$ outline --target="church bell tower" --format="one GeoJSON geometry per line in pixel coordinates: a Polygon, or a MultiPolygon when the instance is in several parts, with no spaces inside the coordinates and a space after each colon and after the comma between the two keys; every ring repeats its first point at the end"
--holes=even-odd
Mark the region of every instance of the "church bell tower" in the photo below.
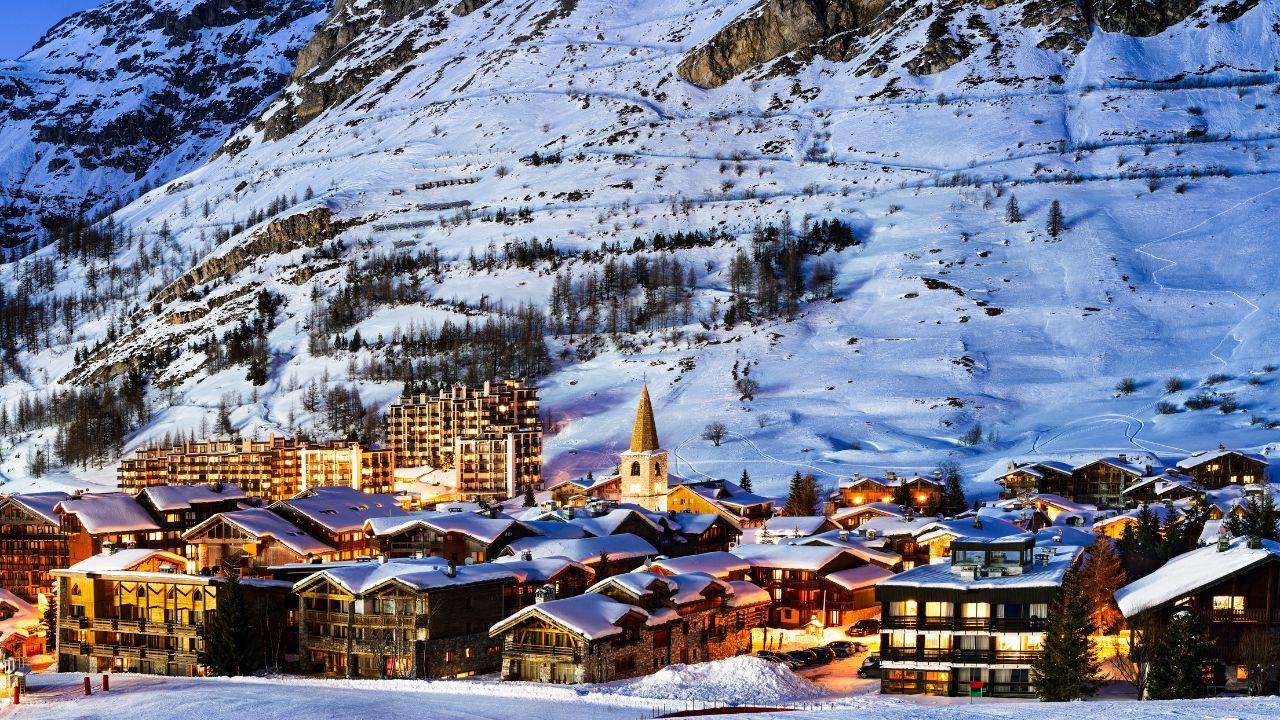
{"type": "Polygon", "coordinates": [[[621,453],[619,466],[620,502],[635,504],[652,511],[661,512],[666,511],[666,498],[668,490],[668,453],[660,448],[652,407],[646,383],[640,396],[629,450],[621,453]]]}

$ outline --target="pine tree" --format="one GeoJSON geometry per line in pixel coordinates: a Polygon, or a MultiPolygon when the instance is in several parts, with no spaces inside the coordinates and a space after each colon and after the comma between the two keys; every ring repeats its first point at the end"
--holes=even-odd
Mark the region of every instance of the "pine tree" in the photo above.
{"type": "Polygon", "coordinates": [[[1115,592],[1127,582],[1127,576],[1111,540],[1104,536],[1099,536],[1089,548],[1087,558],[1082,570],[1091,608],[1090,614],[1093,625],[1101,634],[1111,634],[1119,630],[1123,623],[1123,616],[1120,612],[1114,597],[1115,592]]]}
{"type": "Polygon", "coordinates": [[[1173,615],[1154,649],[1148,673],[1147,694],[1149,699],[1160,700],[1204,697],[1205,692],[1204,666],[1208,660],[1208,646],[1199,627],[1189,612],[1179,611],[1173,615]]]}
{"type": "Polygon", "coordinates": [[[1011,194],[1007,203],[1006,210],[1006,216],[1005,218],[1007,223],[1020,223],[1022,218],[1018,203],[1015,195],[1011,194]]]}
{"type": "Polygon", "coordinates": [[[535,506],[536,502],[532,484],[526,484],[524,488],[523,499],[523,507],[529,508],[535,506]]]}
{"type": "Polygon", "coordinates": [[[739,483],[740,487],[747,492],[753,492],[752,482],[747,470],[744,467],[739,483]]]}
{"type": "Polygon", "coordinates": [[[784,514],[790,516],[811,516],[816,514],[819,500],[816,479],[810,474],[803,475],[797,470],[791,479],[788,496],[784,508],[784,514]]]}
{"type": "Polygon", "coordinates": [[[1280,540],[1280,509],[1277,508],[1275,499],[1269,491],[1260,496],[1252,494],[1241,507],[1241,513],[1231,513],[1225,525],[1228,532],[1237,537],[1257,537],[1270,540],[1280,540]]]}
{"type": "Polygon", "coordinates": [[[938,472],[943,481],[943,486],[938,509],[944,516],[954,517],[968,510],[968,502],[963,487],[963,480],[959,465],[952,461],[946,461],[938,466],[938,472]]]}
{"type": "Polygon", "coordinates": [[[1072,569],[1066,574],[1060,595],[1050,607],[1041,655],[1033,662],[1030,677],[1042,701],[1070,701],[1094,694],[1102,680],[1100,672],[1101,664],[1091,636],[1094,628],[1090,618],[1090,602],[1079,570],[1072,569]]]}
{"type": "Polygon", "coordinates": [[[894,488],[891,501],[894,504],[905,507],[912,507],[912,498],[909,489],[904,482],[899,482],[894,488]]]}
{"type": "Polygon", "coordinates": [[[1065,229],[1065,219],[1058,199],[1051,202],[1046,227],[1047,233],[1052,237],[1057,238],[1065,229]]]}
{"type": "Polygon", "coordinates": [[[250,673],[257,669],[253,638],[239,577],[233,575],[217,591],[217,601],[216,612],[208,630],[206,645],[206,663],[214,675],[235,676],[250,673]]]}

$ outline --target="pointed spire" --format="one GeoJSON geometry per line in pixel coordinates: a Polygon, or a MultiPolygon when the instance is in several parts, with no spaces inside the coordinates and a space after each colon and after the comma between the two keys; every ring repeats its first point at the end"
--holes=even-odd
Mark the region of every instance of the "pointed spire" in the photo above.
{"type": "Polygon", "coordinates": [[[659,449],[659,442],[650,399],[646,382],[643,386],[637,409],[630,447],[631,452],[655,451],[659,449]]]}

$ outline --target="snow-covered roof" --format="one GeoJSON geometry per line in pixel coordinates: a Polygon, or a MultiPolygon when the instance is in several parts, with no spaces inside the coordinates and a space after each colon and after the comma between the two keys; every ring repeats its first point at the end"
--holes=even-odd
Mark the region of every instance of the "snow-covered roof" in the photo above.
{"type": "Polygon", "coordinates": [[[631,518],[635,517],[652,527],[656,531],[661,529],[653,520],[644,513],[631,509],[617,508],[599,516],[594,516],[588,513],[577,514],[567,521],[580,527],[588,534],[598,537],[615,534],[620,526],[631,518]]]}
{"type": "Polygon", "coordinates": [[[143,548],[128,548],[111,551],[105,551],[80,561],[72,565],[64,571],[80,574],[91,572],[111,572],[132,571],[144,562],[153,559],[166,564],[170,564],[177,570],[185,570],[187,561],[180,556],[167,551],[143,548]]]}
{"type": "Polygon", "coordinates": [[[1191,469],[1225,456],[1234,454],[1266,465],[1270,462],[1266,456],[1256,453],[1234,450],[1226,448],[1220,448],[1215,450],[1195,452],[1188,457],[1175,463],[1177,468],[1184,469],[1191,469]]]}
{"type": "Polygon", "coordinates": [[[0,620],[0,640],[4,640],[13,633],[19,633],[25,636],[28,630],[39,624],[40,618],[39,611],[35,606],[4,588],[0,588],[0,605],[10,606],[13,610],[11,617],[0,620]]]}
{"type": "Polygon", "coordinates": [[[299,555],[318,555],[335,552],[336,549],[315,538],[285,518],[267,508],[250,508],[215,515],[183,534],[184,538],[196,537],[208,527],[220,520],[238,528],[255,539],[272,538],[299,555]]]}
{"type": "Polygon", "coordinates": [[[133,497],[124,493],[87,493],[61,501],[56,508],[56,512],[65,512],[75,515],[88,533],[94,535],[109,533],[116,533],[150,531],[160,529],[151,516],[133,497]]]}
{"type": "Polygon", "coordinates": [[[1177,477],[1166,474],[1161,474],[1139,478],[1123,490],[1122,495],[1134,493],[1140,490],[1150,488],[1156,496],[1163,495],[1177,489],[1183,489],[1197,493],[1205,492],[1198,487],[1193,479],[1188,477],[1177,477]]]}
{"type": "Polygon", "coordinates": [[[671,574],[677,574],[697,572],[704,573],[723,579],[736,572],[745,572],[750,568],[750,564],[738,556],[728,552],[717,551],[674,558],[667,558],[654,561],[648,567],[660,569],[671,574]]]}
{"type": "MultiPolygon", "coordinates": [[[[1146,506],[1157,521],[1163,524],[1182,518],[1185,514],[1175,507],[1170,507],[1162,503],[1152,503],[1146,506]]],[[[1141,506],[1097,521],[1093,524],[1094,529],[1099,531],[1112,524],[1122,521],[1136,521],[1141,512],[1141,506]]]]}
{"type": "Polygon", "coordinates": [[[1102,456],[1076,466],[1076,470],[1082,469],[1091,465],[1098,463],[1105,464],[1129,474],[1137,476],[1143,476],[1151,473],[1152,469],[1145,466],[1136,464],[1126,457],[1126,459],[1122,459],[1112,456],[1102,456]]]}
{"type": "Polygon", "coordinates": [[[272,508],[286,507],[334,533],[360,531],[367,519],[383,517],[403,517],[409,514],[399,507],[390,495],[368,494],[352,488],[343,486],[315,487],[293,497],[277,502],[272,508]]]}
{"type": "Polygon", "coordinates": [[[1081,547],[1059,546],[1046,564],[1036,562],[1024,568],[1022,574],[1014,575],[995,574],[985,577],[979,576],[972,580],[966,580],[960,574],[951,571],[952,565],[948,563],[933,563],[918,566],[881,581],[879,587],[944,588],[958,590],[977,590],[1013,588],[1059,587],[1067,571],[1083,551],[1081,547]]]}
{"type": "Polygon", "coordinates": [[[936,520],[922,525],[916,537],[919,542],[927,542],[945,536],[992,539],[1016,535],[1025,534],[1022,528],[1012,523],[1000,519],[979,517],[975,519],[950,519],[936,520]]]}
{"type": "Polygon", "coordinates": [[[835,530],[808,537],[785,541],[784,544],[801,545],[824,545],[846,549],[865,561],[888,567],[896,565],[902,560],[901,555],[883,547],[881,541],[872,541],[863,536],[849,531],[835,530]]]}
{"type": "Polygon", "coordinates": [[[1035,533],[1037,546],[1061,545],[1066,546],[1088,546],[1097,540],[1099,536],[1090,530],[1078,527],[1054,525],[1041,528],[1035,533]]]}
{"type": "Polygon", "coordinates": [[[825,545],[757,544],[744,544],[734,548],[733,553],[745,560],[753,567],[817,571],[842,556],[848,555],[856,557],[850,549],[825,545]]]}
{"type": "MultiPolygon", "coordinates": [[[[600,581],[589,588],[586,592],[598,592],[609,586],[615,586],[638,598],[643,598],[655,592],[661,592],[674,593],[677,589],[676,576],[668,576],[648,572],[639,571],[612,576],[600,581]]],[[[709,574],[704,576],[710,578],[709,574]]]]}
{"type": "Polygon", "coordinates": [[[841,570],[826,574],[824,578],[850,591],[856,590],[875,585],[888,578],[894,576],[893,572],[885,568],[874,565],[867,565],[858,567],[841,570]]]}
{"type": "Polygon", "coordinates": [[[831,517],[834,522],[870,512],[878,513],[884,516],[902,517],[908,513],[902,506],[883,502],[875,502],[838,509],[831,517]]]}
{"type": "Polygon", "coordinates": [[[1248,538],[1235,538],[1230,541],[1228,549],[1220,552],[1216,543],[1176,556],[1150,574],[1124,586],[1115,593],[1117,603],[1124,617],[1130,617],[1191,594],[1265,562],[1280,562],[1280,543],[1262,539],[1259,549],[1248,548],[1248,538]]]}
{"type": "Polygon", "coordinates": [[[771,534],[788,535],[794,537],[814,535],[831,526],[831,520],[825,516],[776,516],[765,521],[764,529],[771,534]]]}
{"type": "Polygon", "coordinates": [[[857,528],[856,532],[865,536],[873,532],[879,537],[896,537],[916,534],[924,524],[935,519],[931,517],[922,517],[911,515],[906,515],[901,517],[893,516],[875,517],[865,522],[857,528]]]}
{"type": "Polygon", "coordinates": [[[549,582],[570,568],[578,569],[590,575],[594,575],[595,571],[584,564],[561,557],[552,557],[529,560],[522,560],[516,557],[506,556],[495,561],[513,573],[517,582],[524,584],[538,583],[540,584],[549,582]]]}
{"type": "Polygon", "coordinates": [[[589,642],[620,634],[623,628],[618,624],[624,617],[631,615],[648,622],[651,614],[641,608],[620,602],[599,593],[587,593],[573,597],[553,600],[528,606],[490,628],[490,634],[495,635],[531,616],[536,616],[578,634],[589,642]]]}
{"type": "Polygon", "coordinates": [[[34,493],[16,494],[5,496],[8,500],[18,504],[30,512],[54,525],[60,524],[60,518],[55,510],[58,504],[69,497],[66,492],[45,492],[43,493],[34,493]]]}
{"type": "Polygon", "coordinates": [[[441,533],[460,533],[483,543],[491,544],[518,522],[509,518],[492,518],[474,513],[437,512],[430,511],[405,514],[400,516],[370,518],[364,522],[363,530],[379,537],[394,535],[416,527],[426,527],[441,533]]]}
{"type": "Polygon", "coordinates": [[[144,488],[138,496],[146,495],[157,511],[173,511],[189,509],[193,504],[248,499],[246,495],[237,484],[202,484],[198,485],[163,485],[144,488]]]}
{"type": "Polygon", "coordinates": [[[622,533],[622,534],[574,539],[558,539],[542,537],[521,538],[508,546],[504,554],[519,556],[526,550],[530,552],[533,558],[559,556],[580,562],[589,563],[596,561],[602,554],[606,554],[610,560],[617,560],[658,555],[657,550],[650,544],[634,534],[622,533]]]}
{"type": "Polygon", "coordinates": [[[1027,496],[1026,501],[1031,504],[1042,504],[1051,506],[1064,511],[1089,511],[1098,510],[1095,505],[1084,503],[1078,503],[1058,494],[1046,493],[1039,493],[1027,496]]]}
{"type": "Polygon", "coordinates": [[[456,566],[452,575],[448,571],[448,563],[438,558],[400,559],[383,562],[373,561],[326,568],[299,581],[294,587],[298,592],[323,577],[331,581],[354,595],[364,594],[390,583],[399,584],[418,591],[427,591],[449,587],[517,580],[517,575],[510,567],[497,563],[484,563],[456,566]]]}
{"type": "Polygon", "coordinates": [[[543,537],[557,539],[575,539],[587,537],[586,531],[578,525],[556,520],[520,520],[521,523],[543,537]]]}
{"type": "Polygon", "coordinates": [[[732,525],[734,529],[742,530],[735,522],[715,513],[703,513],[679,512],[669,514],[665,516],[670,526],[680,534],[698,536],[704,533],[718,521],[732,525]]]}
{"type": "Polygon", "coordinates": [[[770,604],[772,600],[768,592],[757,585],[747,581],[733,581],[727,581],[733,595],[727,600],[729,605],[736,608],[770,604]]]}

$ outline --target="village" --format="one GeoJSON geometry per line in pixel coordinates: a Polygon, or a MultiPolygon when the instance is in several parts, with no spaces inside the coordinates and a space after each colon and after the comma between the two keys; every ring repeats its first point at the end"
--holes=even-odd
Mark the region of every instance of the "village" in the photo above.
{"type": "Polygon", "coordinates": [[[597,474],[543,483],[538,389],[517,379],[404,396],[387,413],[386,446],[282,438],[202,441],[139,449],[118,466],[119,491],[0,495],[0,647],[6,658],[4,696],[16,704],[43,671],[84,675],[85,690],[114,673],[187,677],[266,674],[349,679],[418,680],[490,676],[504,681],[595,685],[651,675],[666,668],[752,656],[826,685],[893,695],[1062,699],[1088,696],[1106,681],[1138,700],[1274,693],[1280,668],[1280,533],[1266,455],[1219,446],[1156,466],[1126,455],[1101,456],[1084,463],[1049,460],[1009,464],[999,498],[969,498],[957,466],[944,462],[932,470],[854,474],[828,489],[797,472],[785,499],[757,495],[745,470],[739,481],[673,475],[646,385],[639,388],[628,448],[597,474]]]}

